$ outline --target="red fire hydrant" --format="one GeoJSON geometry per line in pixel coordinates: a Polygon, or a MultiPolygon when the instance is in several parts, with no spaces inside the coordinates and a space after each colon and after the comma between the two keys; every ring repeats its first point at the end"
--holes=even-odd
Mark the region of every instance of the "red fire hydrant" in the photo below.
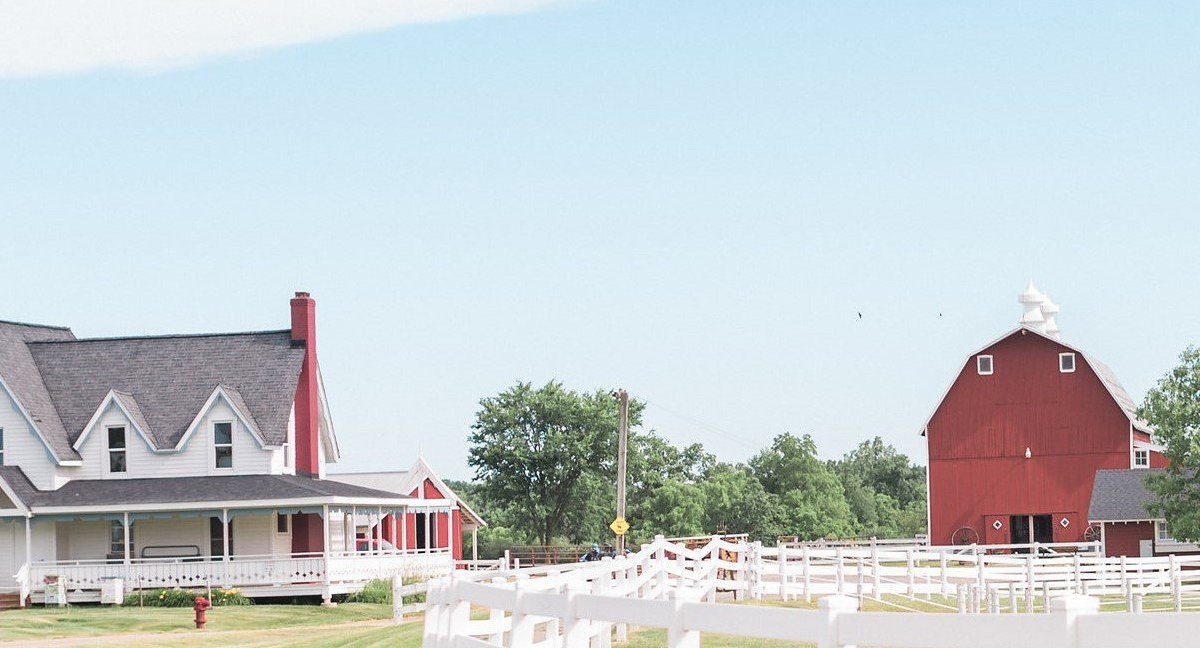
{"type": "Polygon", "coordinates": [[[197,596],[194,601],[195,623],[197,629],[204,629],[207,620],[206,615],[207,610],[211,607],[211,603],[203,596],[197,596]]]}

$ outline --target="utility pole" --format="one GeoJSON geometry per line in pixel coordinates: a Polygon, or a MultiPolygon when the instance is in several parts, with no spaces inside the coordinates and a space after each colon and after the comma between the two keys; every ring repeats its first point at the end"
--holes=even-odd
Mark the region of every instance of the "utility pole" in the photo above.
{"type": "MultiPolygon", "coordinates": [[[[626,509],[626,482],[628,427],[628,392],[624,389],[618,389],[615,394],[618,401],[618,441],[617,494],[616,515],[618,520],[624,520],[626,509]]],[[[620,532],[617,536],[617,543],[616,548],[618,556],[623,556],[625,552],[625,534],[620,532]]]]}

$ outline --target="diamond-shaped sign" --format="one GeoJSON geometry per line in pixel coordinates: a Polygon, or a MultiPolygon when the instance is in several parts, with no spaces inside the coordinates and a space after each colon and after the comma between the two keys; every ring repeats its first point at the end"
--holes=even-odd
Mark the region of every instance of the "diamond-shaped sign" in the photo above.
{"type": "Polygon", "coordinates": [[[1068,519],[1069,518],[1063,517],[1060,521],[1060,525],[1064,528],[1068,527],[1070,523],[1068,519]]]}
{"type": "Polygon", "coordinates": [[[617,517],[609,526],[614,533],[619,536],[626,534],[630,527],[629,523],[622,517],[617,517]]]}
{"type": "Polygon", "coordinates": [[[1004,526],[1000,520],[995,520],[992,525],[994,529],[999,530],[1004,526]]]}

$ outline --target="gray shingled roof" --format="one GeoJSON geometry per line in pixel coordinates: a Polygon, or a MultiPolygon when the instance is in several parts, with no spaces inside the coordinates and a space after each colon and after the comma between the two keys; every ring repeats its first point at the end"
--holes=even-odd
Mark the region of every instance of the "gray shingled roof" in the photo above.
{"type": "Polygon", "coordinates": [[[72,447],[67,433],[29,350],[28,342],[55,340],[60,341],[73,340],[74,336],[68,328],[6,322],[0,322],[0,376],[32,418],[35,425],[53,451],[62,460],[78,460],[79,456],[72,447]]]}
{"type": "Polygon", "coordinates": [[[304,355],[303,348],[292,343],[289,330],[263,332],[97,339],[65,341],[34,341],[26,345],[59,416],[68,447],[75,442],[110,390],[118,390],[118,397],[159,449],[174,448],[218,384],[225,386],[236,406],[242,409],[268,444],[276,445],[286,441],[288,420],[304,355]]]}
{"type": "Polygon", "coordinates": [[[19,466],[4,466],[0,465],[0,480],[4,481],[14,493],[21,504],[27,507],[34,501],[38,490],[27,477],[19,466]]]}
{"type": "Polygon", "coordinates": [[[410,499],[405,495],[347,484],[337,481],[290,475],[240,475],[109,480],[73,480],[54,491],[37,491],[31,500],[34,508],[58,507],[153,504],[177,504],[271,500],[287,500],[334,497],[371,499],[410,499]]]}
{"type": "Polygon", "coordinates": [[[1147,505],[1155,499],[1154,495],[1147,487],[1144,481],[1147,475],[1163,472],[1157,469],[1108,469],[1096,471],[1088,517],[1089,521],[1130,521],[1158,520],[1162,517],[1147,511],[1147,505]]]}

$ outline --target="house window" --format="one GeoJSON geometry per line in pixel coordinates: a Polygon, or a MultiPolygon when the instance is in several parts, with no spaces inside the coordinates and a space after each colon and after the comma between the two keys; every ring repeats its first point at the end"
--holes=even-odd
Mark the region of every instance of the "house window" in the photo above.
{"type": "Polygon", "coordinates": [[[1075,371],[1075,353],[1060,353],[1058,357],[1059,359],[1059,369],[1061,373],[1071,373],[1075,371]]]}
{"type": "MultiPolygon", "coordinates": [[[[125,528],[121,520],[112,520],[110,523],[110,554],[124,556],[125,546],[125,528]]],[[[129,544],[132,549],[134,543],[132,529],[132,525],[130,525],[129,544]]]]}
{"type": "Polygon", "coordinates": [[[285,534],[289,533],[290,527],[290,515],[287,514],[277,513],[276,520],[276,532],[280,534],[285,534]]]}
{"type": "Polygon", "coordinates": [[[993,374],[993,356],[989,355],[979,355],[977,358],[977,371],[979,375],[989,375],[993,374]]]}
{"type": "Polygon", "coordinates": [[[289,452],[290,449],[289,444],[286,443],[281,446],[283,455],[283,466],[286,468],[291,467],[291,458],[289,452]]]}
{"type": "Polygon", "coordinates": [[[1166,522],[1156,522],[1156,537],[1158,542],[1163,543],[1174,543],[1177,541],[1170,536],[1169,528],[1166,522]]]}
{"type": "Polygon", "coordinates": [[[232,458],[233,454],[232,437],[232,422],[219,422],[214,425],[215,468],[232,468],[232,458]]]}
{"type": "Polygon", "coordinates": [[[123,473],[127,470],[125,427],[121,426],[107,428],[108,440],[109,473],[123,473]]]}
{"type": "MultiPolygon", "coordinates": [[[[225,535],[224,528],[221,518],[215,516],[210,518],[210,556],[215,560],[221,559],[226,554],[224,544],[224,539],[225,535]]],[[[232,520],[229,526],[229,538],[228,555],[232,556],[234,552],[233,549],[234,542],[232,520]]]]}
{"type": "Polygon", "coordinates": [[[1150,464],[1149,461],[1149,450],[1143,449],[1135,449],[1134,452],[1134,463],[1133,461],[1134,468],[1148,468],[1150,464]]]}

